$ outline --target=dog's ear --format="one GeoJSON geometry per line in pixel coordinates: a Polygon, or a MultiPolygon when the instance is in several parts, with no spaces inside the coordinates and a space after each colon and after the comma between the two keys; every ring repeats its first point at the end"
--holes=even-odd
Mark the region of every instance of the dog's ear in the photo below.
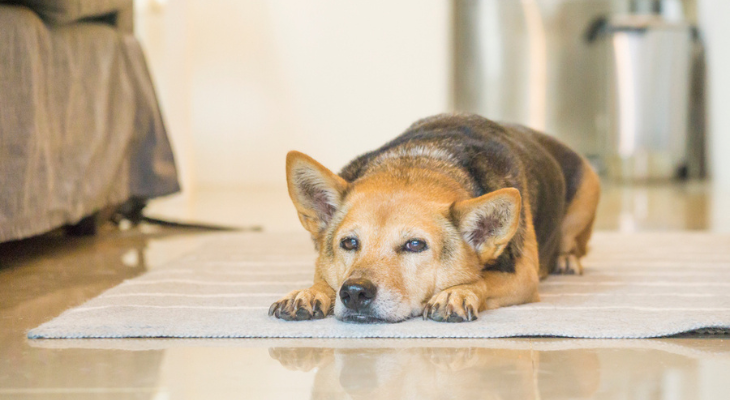
{"type": "Polygon", "coordinates": [[[454,203],[451,210],[453,220],[463,239],[475,249],[481,263],[485,263],[499,256],[506,247],[516,232],[519,226],[521,206],[521,197],[519,191],[514,188],[504,188],[475,198],[454,203]]]}
{"type": "Polygon", "coordinates": [[[299,218],[304,228],[316,237],[326,228],[336,211],[341,205],[342,198],[348,183],[342,178],[332,172],[310,157],[300,152],[292,151],[287,154],[286,163],[287,182],[289,194],[298,212],[299,218]]]}

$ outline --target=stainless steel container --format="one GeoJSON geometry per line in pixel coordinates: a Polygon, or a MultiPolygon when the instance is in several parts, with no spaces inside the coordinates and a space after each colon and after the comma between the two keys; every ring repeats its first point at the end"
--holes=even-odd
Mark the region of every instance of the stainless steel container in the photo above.
{"type": "Polygon", "coordinates": [[[697,31],[691,24],[695,14],[695,0],[454,0],[454,109],[475,112],[492,119],[521,123],[555,136],[589,158],[600,171],[619,180],[641,180],[666,179],[678,176],[703,177],[705,172],[704,50],[697,31]],[[645,16],[612,17],[633,14],[645,16]]]}
{"type": "Polygon", "coordinates": [[[628,3],[618,8],[614,0],[456,0],[454,4],[455,48],[455,60],[454,105],[457,110],[475,112],[491,119],[521,123],[555,136],[598,163],[607,129],[606,100],[608,49],[606,41],[589,42],[585,33],[596,20],[618,11],[628,12],[628,3]]]}
{"type": "Polygon", "coordinates": [[[692,29],[690,25],[680,22],[669,22],[659,16],[643,15],[613,17],[606,27],[605,40],[609,43],[611,56],[608,80],[608,119],[609,125],[605,158],[608,175],[618,180],[665,180],[686,174],[690,103],[691,64],[693,49],[692,29]]]}

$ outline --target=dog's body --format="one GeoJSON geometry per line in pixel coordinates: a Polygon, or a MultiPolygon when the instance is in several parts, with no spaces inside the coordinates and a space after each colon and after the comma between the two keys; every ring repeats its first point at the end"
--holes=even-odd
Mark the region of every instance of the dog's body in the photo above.
{"type": "Polygon", "coordinates": [[[415,122],[407,131],[378,150],[359,156],[337,176],[304,154],[293,152],[286,157],[289,191],[304,227],[309,230],[319,251],[314,287],[291,293],[271,307],[270,313],[287,320],[321,318],[333,311],[339,319],[358,322],[399,321],[419,314],[438,321],[472,321],[481,310],[538,301],[537,282],[549,273],[582,273],[579,258],[585,254],[600,193],[599,179],[586,160],[551,137],[518,125],[501,125],[475,115],[440,115],[415,122]]]}

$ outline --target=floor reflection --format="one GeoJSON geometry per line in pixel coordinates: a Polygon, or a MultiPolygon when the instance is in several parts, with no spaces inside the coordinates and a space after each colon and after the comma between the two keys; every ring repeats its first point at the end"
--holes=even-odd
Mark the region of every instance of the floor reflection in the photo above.
{"type": "Polygon", "coordinates": [[[676,398],[687,399],[705,398],[703,394],[723,393],[729,387],[725,378],[708,379],[704,370],[715,368],[721,374],[730,372],[730,356],[726,346],[706,348],[708,344],[718,345],[718,340],[697,340],[589,341],[536,339],[515,341],[516,345],[500,343],[491,348],[490,341],[483,341],[485,347],[403,347],[371,348],[269,347],[269,356],[288,370],[314,374],[311,399],[462,399],[469,398],[492,399],[628,399],[647,400],[676,398]]]}
{"type": "Polygon", "coordinates": [[[690,181],[679,183],[626,184],[603,182],[601,199],[595,224],[596,230],[618,230],[624,232],[631,232],[653,230],[717,230],[728,231],[727,221],[716,216],[722,206],[727,204],[728,196],[713,190],[709,182],[690,181]]]}
{"type": "Polygon", "coordinates": [[[599,361],[596,352],[591,350],[548,352],[467,347],[463,348],[424,347],[417,348],[340,349],[324,348],[269,348],[269,354],[286,368],[306,372],[317,368],[311,399],[330,399],[334,398],[371,399],[387,398],[400,399],[461,399],[477,397],[483,399],[538,399],[543,392],[559,398],[590,398],[599,388],[599,361]]]}
{"type": "MultiPolygon", "coordinates": [[[[77,349],[48,349],[27,347],[26,332],[68,309],[75,307],[124,281],[135,277],[189,250],[185,243],[189,230],[162,229],[154,226],[141,226],[129,231],[122,231],[106,225],[96,237],[67,237],[59,231],[25,240],[0,244],[0,389],[5,393],[26,393],[67,392],[68,398],[101,388],[107,391],[120,388],[137,398],[149,398],[149,387],[155,387],[163,351],[134,352],[104,351],[77,349]]],[[[201,231],[195,231],[195,240],[200,241],[201,231]]]]}

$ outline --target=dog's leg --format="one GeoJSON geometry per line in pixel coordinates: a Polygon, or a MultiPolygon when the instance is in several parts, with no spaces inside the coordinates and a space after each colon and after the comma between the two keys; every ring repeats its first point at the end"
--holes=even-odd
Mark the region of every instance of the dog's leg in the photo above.
{"type": "Polygon", "coordinates": [[[581,183],[573,199],[567,207],[567,211],[561,226],[561,232],[562,236],[557,264],[553,272],[557,274],[582,274],[583,270],[579,259],[586,254],[588,241],[590,237],[600,195],[600,182],[598,176],[588,163],[584,161],[581,183]]]}
{"type": "Polygon", "coordinates": [[[450,287],[433,296],[424,309],[423,316],[441,322],[457,322],[472,321],[476,319],[479,312],[484,310],[539,301],[538,287],[539,279],[538,275],[539,265],[538,247],[530,210],[526,209],[527,221],[525,232],[525,238],[522,256],[517,261],[515,265],[515,272],[508,272],[486,271],[482,273],[482,279],[473,283],[450,287]]]}
{"type": "Polygon", "coordinates": [[[514,273],[489,271],[485,272],[483,278],[474,283],[459,285],[448,288],[433,296],[426,305],[423,314],[424,319],[428,318],[441,322],[466,322],[475,320],[479,312],[486,309],[494,309],[505,306],[522,304],[539,301],[538,286],[539,281],[538,274],[539,262],[535,240],[531,246],[525,246],[526,253],[532,250],[530,254],[525,254],[517,261],[514,273]]]}
{"type": "Polygon", "coordinates": [[[537,241],[532,219],[531,211],[528,207],[527,212],[524,246],[521,257],[515,262],[515,273],[491,271],[484,272],[484,279],[487,285],[488,291],[485,303],[486,309],[495,309],[501,307],[536,302],[540,300],[538,290],[540,266],[537,241]]]}
{"type": "Polygon", "coordinates": [[[269,315],[289,321],[294,320],[299,320],[322,319],[333,312],[334,299],[336,295],[334,290],[317,274],[315,276],[314,285],[307,289],[292,291],[277,302],[273,303],[269,310],[269,315]]]}

